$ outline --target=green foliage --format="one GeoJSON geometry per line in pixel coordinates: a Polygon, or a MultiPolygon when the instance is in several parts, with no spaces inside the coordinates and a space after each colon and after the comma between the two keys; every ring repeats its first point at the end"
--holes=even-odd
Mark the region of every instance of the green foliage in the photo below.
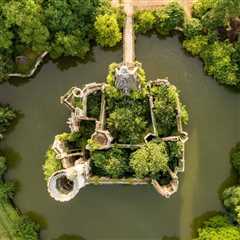
{"type": "Polygon", "coordinates": [[[190,18],[192,19],[188,19],[184,25],[184,29],[183,30],[184,36],[188,39],[192,38],[198,35],[201,35],[203,26],[202,25],[200,20],[196,18],[190,18]]]}
{"type": "Polygon", "coordinates": [[[11,125],[11,124],[16,117],[16,113],[8,106],[0,106],[0,134],[6,132],[8,130],[11,125]]]}
{"type": "Polygon", "coordinates": [[[176,163],[179,159],[183,157],[183,143],[179,141],[177,142],[170,142],[172,141],[168,142],[169,154],[169,158],[171,162],[176,163]]]}
{"type": "Polygon", "coordinates": [[[107,125],[115,139],[117,139],[119,143],[136,143],[141,142],[141,136],[143,140],[143,134],[145,130],[147,123],[144,118],[140,115],[137,114],[138,109],[136,107],[132,107],[131,110],[127,108],[118,108],[113,111],[109,116],[107,120],[107,125]]]}
{"type": "Polygon", "coordinates": [[[52,57],[56,58],[63,55],[68,56],[77,56],[83,58],[89,50],[90,46],[89,41],[93,36],[93,32],[94,24],[96,13],[97,1],[89,0],[68,1],[66,0],[58,1],[60,0],[48,0],[44,5],[45,11],[44,11],[46,18],[46,23],[49,29],[52,41],[50,53],[52,57]]]}
{"type": "Polygon", "coordinates": [[[239,224],[240,224],[240,186],[234,186],[229,188],[228,188],[224,191],[222,196],[224,205],[227,210],[231,213],[235,221],[239,224]]]}
{"type": "Polygon", "coordinates": [[[48,44],[49,32],[47,28],[44,24],[44,17],[42,13],[42,8],[38,1],[32,0],[22,0],[18,1],[12,0],[4,4],[2,8],[3,15],[5,18],[5,26],[9,28],[14,28],[16,29],[21,42],[21,43],[26,45],[31,48],[35,51],[43,51],[48,48],[48,44]]]}
{"type": "Polygon", "coordinates": [[[99,91],[94,93],[93,93],[89,95],[88,94],[87,103],[87,116],[96,118],[97,119],[99,118],[101,107],[101,91],[99,91]]]}
{"type": "Polygon", "coordinates": [[[88,42],[82,39],[82,33],[78,30],[75,31],[71,33],[73,34],[65,34],[62,32],[56,33],[55,37],[55,41],[53,43],[50,54],[51,54],[51,57],[56,58],[57,58],[63,55],[68,56],[76,56],[80,58],[84,58],[86,54],[89,50],[90,46],[88,42]]]}
{"type": "Polygon", "coordinates": [[[39,236],[40,226],[34,222],[27,216],[20,216],[18,220],[17,219],[14,225],[14,227],[15,233],[17,238],[29,240],[38,240],[39,238],[39,236]]]}
{"type": "Polygon", "coordinates": [[[240,173],[240,143],[237,143],[235,147],[232,150],[230,155],[231,159],[231,162],[233,167],[238,173],[239,175],[240,173]]]}
{"type": "Polygon", "coordinates": [[[56,158],[56,153],[51,149],[49,149],[46,154],[45,159],[44,165],[43,166],[44,176],[46,181],[48,181],[49,177],[55,172],[61,169],[62,169],[61,162],[60,160],[56,158]]]}
{"type": "Polygon", "coordinates": [[[218,0],[198,0],[194,2],[193,7],[193,16],[199,18],[200,18],[211,9],[212,9],[217,1],[218,0]]]}
{"type": "Polygon", "coordinates": [[[207,36],[199,35],[197,36],[192,37],[194,38],[188,39],[183,41],[183,47],[194,56],[196,56],[200,54],[208,45],[208,38],[207,36]]]}
{"type": "Polygon", "coordinates": [[[106,151],[96,151],[92,152],[91,157],[92,162],[93,166],[93,173],[94,171],[100,175],[109,176],[114,178],[118,178],[122,177],[128,173],[129,167],[127,163],[128,159],[128,156],[125,151],[120,149],[114,148],[111,149],[106,151]]]}
{"type": "Polygon", "coordinates": [[[9,197],[12,198],[13,198],[16,188],[15,184],[12,182],[0,182],[0,202],[7,201],[9,197]]]}
{"type": "Polygon", "coordinates": [[[239,228],[234,226],[230,224],[226,216],[221,215],[217,215],[207,220],[209,221],[204,222],[203,226],[198,230],[198,237],[194,240],[239,240],[240,238],[240,232],[239,228]]]}
{"type": "Polygon", "coordinates": [[[135,30],[138,34],[139,33],[145,34],[150,31],[153,30],[155,22],[156,22],[155,16],[153,11],[149,11],[145,10],[146,11],[139,11],[135,14],[134,19],[135,26],[134,24],[135,30]]]}
{"type": "Polygon", "coordinates": [[[6,158],[2,156],[0,156],[0,178],[2,178],[7,169],[6,158]]]}
{"type": "Polygon", "coordinates": [[[181,105],[181,120],[184,125],[187,125],[189,121],[189,115],[187,109],[188,108],[184,105],[181,105]]]}
{"type": "Polygon", "coordinates": [[[164,85],[160,85],[158,86],[153,86],[151,89],[151,94],[153,95],[154,99],[154,107],[153,112],[154,112],[157,124],[157,129],[160,136],[166,136],[172,133],[172,131],[176,129],[177,124],[176,120],[177,114],[177,103],[178,93],[175,87],[171,85],[169,86],[164,85]]]}
{"type": "Polygon", "coordinates": [[[122,37],[119,26],[117,20],[117,16],[114,14],[111,15],[105,14],[104,15],[100,15],[96,17],[95,27],[96,35],[96,40],[99,45],[103,47],[112,47],[114,46],[121,41],[122,37]]]}
{"type": "Polygon", "coordinates": [[[168,169],[168,164],[169,158],[167,153],[166,146],[164,142],[157,143],[151,142],[149,142],[139,149],[133,153],[130,159],[130,165],[134,171],[137,177],[141,178],[148,177],[156,178],[159,173],[161,172],[165,173],[168,169]]]}
{"type": "Polygon", "coordinates": [[[156,29],[157,33],[163,36],[166,36],[170,34],[170,32],[174,30],[178,27],[182,27],[182,26],[184,22],[184,11],[180,5],[176,2],[172,2],[165,7],[160,9],[155,12],[156,20],[156,29]]]}
{"type": "Polygon", "coordinates": [[[224,84],[231,86],[238,86],[240,79],[237,78],[237,65],[233,63],[232,58],[234,51],[233,45],[227,42],[215,42],[215,43],[207,47],[200,55],[203,60],[205,64],[205,70],[208,74],[212,76],[221,83],[224,84]]]}

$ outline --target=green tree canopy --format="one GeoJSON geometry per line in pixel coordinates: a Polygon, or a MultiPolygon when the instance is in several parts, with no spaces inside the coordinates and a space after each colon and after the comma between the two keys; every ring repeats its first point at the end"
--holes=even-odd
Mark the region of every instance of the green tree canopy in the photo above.
{"type": "Polygon", "coordinates": [[[27,216],[20,216],[18,220],[16,220],[14,226],[14,230],[17,238],[18,237],[19,239],[34,240],[38,240],[39,238],[39,236],[40,226],[34,222],[27,216]]]}
{"type": "Polygon", "coordinates": [[[99,45],[103,47],[112,47],[114,46],[121,41],[122,37],[122,33],[120,31],[119,26],[117,20],[117,16],[114,14],[111,15],[105,14],[104,15],[100,15],[96,17],[95,27],[96,35],[96,40],[99,45]]]}
{"type": "Polygon", "coordinates": [[[157,143],[153,142],[149,142],[139,149],[133,153],[130,159],[130,165],[134,171],[137,177],[142,178],[146,177],[150,177],[155,178],[159,172],[166,172],[168,169],[168,164],[169,158],[167,153],[166,146],[164,142],[157,143]]]}
{"type": "Polygon", "coordinates": [[[156,30],[158,34],[165,36],[169,34],[170,32],[174,30],[178,27],[182,27],[182,26],[184,22],[184,11],[180,5],[176,2],[173,2],[169,4],[164,8],[160,8],[162,9],[156,11],[155,13],[156,19],[156,30]]]}
{"type": "Polygon", "coordinates": [[[204,222],[203,226],[198,230],[198,236],[195,240],[239,240],[240,238],[240,232],[239,228],[234,226],[230,224],[226,216],[221,215],[217,215],[204,222]]]}
{"type": "Polygon", "coordinates": [[[143,134],[145,130],[147,124],[145,120],[142,116],[137,114],[138,105],[133,108],[135,109],[131,108],[129,109],[124,107],[115,109],[109,116],[107,119],[107,125],[115,139],[121,143],[138,143],[143,141],[143,134]]]}
{"type": "Polygon", "coordinates": [[[3,133],[8,130],[8,129],[11,125],[11,124],[16,117],[16,113],[8,106],[0,106],[0,134],[3,133]]]}
{"type": "Polygon", "coordinates": [[[224,191],[222,196],[224,205],[227,210],[232,214],[236,222],[238,222],[239,225],[240,223],[240,186],[235,186],[228,188],[224,191]]]}
{"type": "Polygon", "coordinates": [[[107,151],[96,151],[92,152],[91,159],[93,163],[93,169],[94,169],[101,175],[109,176],[114,178],[118,178],[122,177],[128,172],[129,168],[127,163],[128,159],[128,156],[125,151],[120,149],[114,148],[111,149],[107,151]]]}
{"type": "Polygon", "coordinates": [[[156,19],[153,11],[148,11],[144,10],[146,11],[140,11],[136,13],[134,17],[134,21],[135,25],[134,25],[136,32],[142,33],[144,34],[152,30],[153,30],[156,19]]]}
{"type": "Polygon", "coordinates": [[[16,188],[15,184],[13,182],[9,182],[3,183],[5,182],[0,182],[0,202],[3,201],[7,201],[9,197],[12,198],[15,192],[16,188]]]}
{"type": "Polygon", "coordinates": [[[239,175],[240,173],[240,143],[237,143],[235,147],[232,150],[230,155],[231,159],[231,162],[234,168],[238,173],[239,175]]]}
{"type": "Polygon", "coordinates": [[[5,18],[5,26],[8,28],[15,29],[19,36],[22,44],[24,44],[36,51],[45,51],[48,47],[48,43],[49,33],[47,28],[44,23],[44,16],[42,12],[42,8],[40,2],[36,0],[11,0],[3,5],[2,10],[3,15],[5,18]]]}

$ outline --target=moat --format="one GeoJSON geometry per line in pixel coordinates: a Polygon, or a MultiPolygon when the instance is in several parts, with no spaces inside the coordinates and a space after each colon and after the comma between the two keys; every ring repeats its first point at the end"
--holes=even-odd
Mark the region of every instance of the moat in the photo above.
{"type": "Polygon", "coordinates": [[[94,49],[94,60],[73,66],[71,61],[67,60],[61,64],[62,70],[50,61],[43,66],[36,77],[28,82],[22,83],[18,87],[4,83],[0,90],[0,101],[11,105],[22,112],[22,116],[13,132],[7,136],[3,146],[8,150],[13,169],[9,171],[9,177],[19,180],[19,192],[16,199],[17,205],[24,211],[30,208],[38,218],[47,224],[41,234],[47,239],[52,239],[64,234],[81,236],[85,239],[94,239],[98,238],[109,239],[151,238],[156,240],[160,236],[178,236],[184,239],[190,239],[192,221],[208,211],[221,209],[221,205],[218,199],[217,192],[223,182],[229,175],[228,153],[231,147],[238,139],[240,132],[238,125],[240,114],[239,110],[240,98],[237,94],[220,86],[212,79],[204,75],[200,61],[185,55],[177,38],[169,38],[161,41],[154,36],[150,38],[138,36],[136,46],[136,53],[144,68],[149,79],[163,78],[167,77],[181,92],[182,100],[188,107],[190,118],[189,124],[186,129],[191,137],[186,146],[186,172],[180,176],[180,184],[179,191],[169,199],[160,198],[151,186],[89,186],[82,190],[81,194],[64,206],[49,198],[42,175],[43,156],[55,135],[66,130],[65,122],[68,116],[68,110],[59,104],[59,97],[71,87],[76,85],[80,87],[89,82],[102,82],[107,74],[108,65],[113,62],[120,62],[122,55],[121,51],[105,51],[94,49]]]}

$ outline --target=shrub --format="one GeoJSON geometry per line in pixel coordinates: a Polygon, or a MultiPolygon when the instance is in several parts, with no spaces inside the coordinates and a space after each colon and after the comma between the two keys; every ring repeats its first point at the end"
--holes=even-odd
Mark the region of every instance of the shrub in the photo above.
{"type": "Polygon", "coordinates": [[[157,33],[163,36],[166,36],[170,34],[170,32],[174,30],[178,27],[182,27],[184,20],[184,11],[181,7],[177,2],[172,2],[164,8],[160,9],[155,12],[156,20],[156,29],[157,33]]]}
{"type": "Polygon", "coordinates": [[[115,148],[113,148],[107,151],[98,151],[92,152],[91,157],[92,162],[94,166],[93,167],[93,171],[94,173],[94,169],[101,175],[109,176],[115,178],[123,177],[128,171],[129,168],[127,162],[127,158],[128,158],[127,154],[123,150],[115,148]]]}
{"type": "Polygon", "coordinates": [[[122,37],[122,35],[119,28],[116,15],[110,15],[104,14],[106,15],[101,15],[97,16],[95,24],[96,38],[97,43],[101,46],[104,47],[112,47],[114,46],[121,41],[122,37]]]}
{"type": "Polygon", "coordinates": [[[21,238],[19,239],[34,240],[38,240],[39,238],[39,236],[40,226],[34,222],[27,216],[20,216],[18,220],[15,221],[14,226],[14,230],[16,237],[21,238]]]}
{"type": "Polygon", "coordinates": [[[152,30],[153,30],[154,26],[156,20],[153,12],[152,11],[148,11],[144,10],[146,11],[138,11],[135,15],[134,21],[135,25],[134,24],[135,30],[136,32],[144,34],[152,30]]]}
{"type": "Polygon", "coordinates": [[[16,114],[14,110],[13,110],[8,106],[0,106],[0,134],[3,133],[8,130],[8,129],[13,121],[16,117],[16,114]]]}
{"type": "Polygon", "coordinates": [[[183,41],[183,47],[194,56],[196,56],[200,54],[208,44],[208,38],[207,36],[199,35],[197,36],[192,37],[194,38],[188,39],[183,41]]]}
{"type": "Polygon", "coordinates": [[[132,154],[130,160],[130,165],[134,171],[137,177],[142,178],[149,176],[148,177],[156,178],[160,171],[164,173],[167,172],[168,168],[168,160],[169,160],[165,144],[164,142],[157,143],[151,142],[149,142],[139,149],[132,154]]]}
{"type": "Polygon", "coordinates": [[[226,209],[230,212],[234,219],[239,225],[240,223],[240,186],[234,186],[229,188],[228,188],[224,191],[222,196],[224,205],[226,209]]]}
{"type": "Polygon", "coordinates": [[[218,81],[223,84],[225,84],[231,86],[236,86],[239,84],[239,80],[237,77],[237,68],[236,64],[233,63],[232,59],[232,55],[234,51],[233,45],[227,42],[216,42],[206,48],[200,55],[203,60],[205,64],[205,69],[208,74],[212,76],[218,81]]]}
{"type": "Polygon", "coordinates": [[[214,6],[217,1],[218,0],[198,0],[194,2],[193,9],[193,13],[192,13],[194,17],[200,18],[207,12],[214,7],[214,6]]]}
{"type": "Polygon", "coordinates": [[[195,18],[192,18],[187,20],[184,26],[183,32],[185,37],[189,39],[194,37],[198,35],[201,35],[202,29],[203,28],[201,23],[199,19],[195,18]]]}
{"type": "Polygon", "coordinates": [[[177,124],[176,119],[177,115],[177,111],[176,109],[177,107],[176,98],[178,98],[178,94],[175,87],[171,85],[170,86],[160,85],[158,86],[154,86],[151,88],[151,92],[154,98],[154,109],[153,109],[155,116],[157,124],[157,127],[159,135],[164,136],[171,134],[174,129],[176,129],[177,124]]]}
{"type": "Polygon", "coordinates": [[[231,161],[233,167],[238,173],[239,175],[240,173],[240,143],[237,143],[235,147],[232,150],[230,155],[231,161]]]}
{"type": "Polygon", "coordinates": [[[0,202],[6,201],[10,198],[13,198],[14,194],[15,194],[16,186],[13,182],[0,182],[0,202]]]}
{"type": "Polygon", "coordinates": [[[239,238],[240,232],[238,227],[231,225],[227,217],[219,214],[215,216],[204,222],[204,223],[202,227],[198,229],[198,237],[194,240],[239,240],[239,238]]]}
{"type": "Polygon", "coordinates": [[[56,153],[51,149],[49,149],[46,154],[46,157],[45,162],[43,166],[44,176],[46,181],[48,181],[49,177],[55,172],[61,169],[62,169],[61,161],[60,160],[56,158],[56,153]]]}

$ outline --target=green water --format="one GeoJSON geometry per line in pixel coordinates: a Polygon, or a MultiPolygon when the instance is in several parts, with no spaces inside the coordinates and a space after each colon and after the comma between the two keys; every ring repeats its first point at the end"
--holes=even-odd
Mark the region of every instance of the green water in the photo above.
{"type": "Polygon", "coordinates": [[[65,129],[65,121],[68,115],[67,109],[59,103],[59,97],[67,91],[70,87],[95,81],[99,82],[103,81],[107,73],[107,65],[114,61],[121,61],[121,51],[105,51],[98,49],[94,49],[94,55],[89,62],[74,64],[66,61],[61,64],[61,68],[50,61],[45,64],[34,78],[17,86],[6,83],[0,85],[0,103],[10,103],[15,109],[20,111],[22,115],[14,129],[8,134],[2,145],[10,157],[11,168],[7,177],[18,180],[19,190],[16,197],[16,204],[22,210],[29,213],[41,223],[44,229],[42,233],[42,239],[56,239],[64,234],[79,236],[75,240],[157,240],[164,236],[178,236],[183,240],[191,239],[192,225],[193,220],[209,211],[222,209],[217,192],[230,173],[229,159],[228,155],[231,148],[240,138],[240,95],[219,85],[203,73],[202,65],[200,61],[185,54],[177,38],[171,38],[164,40],[160,40],[154,37],[137,37],[136,55],[143,64],[149,79],[168,76],[169,80],[176,85],[181,92],[183,101],[188,107],[190,115],[190,122],[186,130],[190,133],[190,139],[186,146],[186,171],[181,176],[180,190],[170,199],[162,199],[151,186],[87,186],[73,201],[64,204],[56,202],[49,197],[43,177],[41,167],[45,151],[52,142],[55,134],[60,133],[65,129]]]}

